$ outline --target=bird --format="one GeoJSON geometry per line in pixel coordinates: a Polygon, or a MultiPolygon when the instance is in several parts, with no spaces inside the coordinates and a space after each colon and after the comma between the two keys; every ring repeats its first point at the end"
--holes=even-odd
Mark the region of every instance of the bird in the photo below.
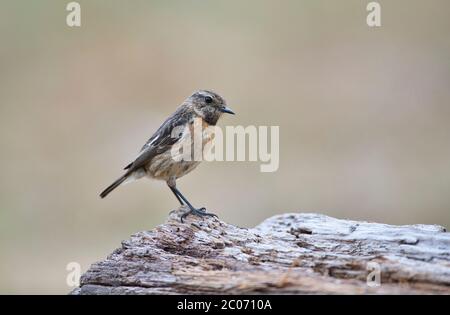
{"type": "Polygon", "coordinates": [[[208,216],[218,217],[217,215],[207,212],[205,207],[195,208],[176,186],[176,180],[189,173],[197,167],[201,160],[197,159],[182,159],[173,152],[175,148],[193,147],[195,136],[191,135],[196,123],[200,122],[202,145],[204,146],[214,138],[214,128],[208,128],[216,125],[220,117],[224,114],[235,114],[227,105],[225,99],[215,92],[208,90],[198,90],[186,99],[162,124],[143,146],[135,160],[127,165],[124,169],[125,173],[100,193],[100,197],[104,198],[120,185],[145,177],[165,181],[172,192],[182,206],[186,206],[190,209],[181,215],[181,223],[190,214],[201,217],[208,216]]]}

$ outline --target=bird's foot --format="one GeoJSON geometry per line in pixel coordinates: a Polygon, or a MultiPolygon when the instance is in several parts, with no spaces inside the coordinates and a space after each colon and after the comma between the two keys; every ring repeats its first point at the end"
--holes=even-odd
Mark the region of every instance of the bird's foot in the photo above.
{"type": "Polygon", "coordinates": [[[192,214],[201,217],[206,216],[215,217],[219,217],[215,214],[206,212],[206,208],[204,207],[196,209],[194,208],[193,208],[186,212],[181,215],[181,222],[183,223],[185,218],[189,215],[192,214]]]}

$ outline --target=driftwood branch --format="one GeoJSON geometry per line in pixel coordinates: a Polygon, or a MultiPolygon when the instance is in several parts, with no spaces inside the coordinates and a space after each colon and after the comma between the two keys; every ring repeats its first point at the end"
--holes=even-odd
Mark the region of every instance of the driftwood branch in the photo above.
{"type": "Polygon", "coordinates": [[[318,214],[294,213],[274,216],[252,229],[240,228],[213,218],[189,216],[183,225],[179,220],[179,215],[187,209],[178,209],[170,214],[167,222],[150,231],[136,233],[103,261],[93,264],[81,278],[80,287],[71,294],[302,294],[418,294],[427,293],[450,294],[450,233],[446,233],[443,227],[432,225],[395,226],[383,224],[341,220],[318,214]],[[377,280],[379,274],[380,286],[377,280]]]}

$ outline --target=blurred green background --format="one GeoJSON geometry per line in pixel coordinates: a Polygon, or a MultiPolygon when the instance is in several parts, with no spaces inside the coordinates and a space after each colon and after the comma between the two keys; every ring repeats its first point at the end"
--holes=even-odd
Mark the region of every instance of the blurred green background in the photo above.
{"type": "Polygon", "coordinates": [[[120,188],[103,201],[97,194],[115,179],[165,118],[193,91],[200,88],[212,89],[224,96],[238,115],[225,117],[219,125],[280,125],[280,169],[274,173],[259,173],[259,162],[205,162],[193,173],[178,181],[179,188],[198,206],[204,205],[230,223],[250,227],[275,214],[298,211],[322,213],[336,217],[399,224],[423,223],[450,226],[450,36],[449,1],[396,0],[382,2],[382,28],[369,28],[366,23],[366,1],[356,0],[340,1],[236,1],[181,1],[81,1],[82,27],[73,29],[66,25],[66,1],[32,1],[2,0],[0,14],[0,142],[1,148],[0,207],[0,293],[68,293],[71,289],[66,284],[66,263],[80,262],[83,272],[94,262],[103,258],[131,234],[163,223],[169,211],[177,206],[177,201],[163,182],[142,180],[120,188]]]}

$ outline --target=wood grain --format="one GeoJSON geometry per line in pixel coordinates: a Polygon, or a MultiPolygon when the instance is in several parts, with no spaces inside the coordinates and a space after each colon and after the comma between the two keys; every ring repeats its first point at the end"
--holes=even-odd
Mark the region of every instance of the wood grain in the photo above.
{"type": "Polygon", "coordinates": [[[274,216],[251,229],[237,227],[214,218],[189,216],[184,223],[180,223],[179,215],[187,209],[181,208],[171,213],[166,223],[150,231],[145,231],[134,234],[104,260],[93,264],[81,278],[80,286],[71,294],[296,294],[450,294],[450,234],[442,227],[434,225],[413,225],[397,226],[337,219],[323,215],[310,213],[292,213],[274,216]],[[376,274],[378,269],[380,277],[380,286],[368,286],[367,278],[372,271],[376,274]]]}

